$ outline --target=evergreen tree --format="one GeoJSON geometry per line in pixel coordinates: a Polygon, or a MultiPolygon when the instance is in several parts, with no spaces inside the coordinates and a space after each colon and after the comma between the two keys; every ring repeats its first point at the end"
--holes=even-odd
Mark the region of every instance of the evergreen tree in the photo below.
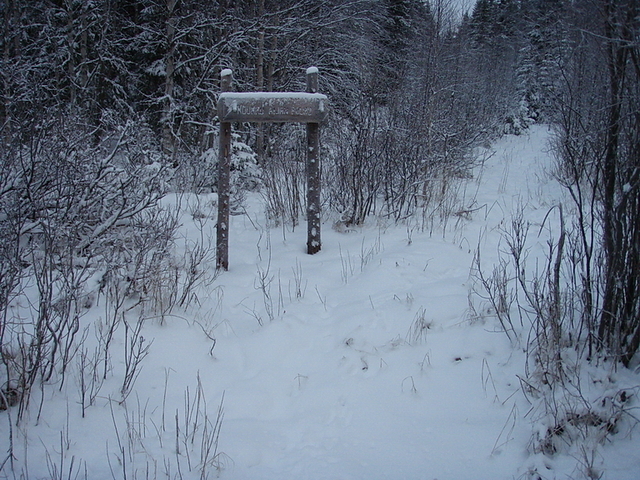
{"type": "Polygon", "coordinates": [[[521,103],[520,115],[527,121],[552,121],[560,85],[561,74],[567,53],[567,34],[565,20],[567,13],[564,0],[536,0],[526,3],[523,7],[524,20],[522,28],[523,32],[524,45],[520,48],[518,66],[518,84],[521,103]]]}
{"type": "Polygon", "coordinates": [[[418,0],[384,0],[383,4],[384,8],[380,18],[381,32],[379,40],[380,46],[380,56],[377,66],[376,87],[380,91],[371,93],[383,102],[387,101],[389,96],[398,89],[402,82],[402,77],[408,73],[409,66],[415,59],[415,53],[426,47],[425,39],[434,33],[434,24],[428,4],[418,0]]]}

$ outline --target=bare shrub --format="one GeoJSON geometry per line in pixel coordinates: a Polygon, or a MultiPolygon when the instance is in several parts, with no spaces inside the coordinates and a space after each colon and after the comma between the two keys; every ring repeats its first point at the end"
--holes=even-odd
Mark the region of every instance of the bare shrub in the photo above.
{"type": "MultiPolygon", "coordinates": [[[[471,275],[479,284],[482,288],[482,293],[475,289],[473,290],[476,295],[490,304],[489,315],[495,315],[499,321],[503,330],[511,342],[515,342],[517,338],[517,334],[511,316],[511,311],[515,298],[512,284],[510,280],[509,264],[505,259],[500,259],[498,265],[494,266],[492,272],[488,275],[484,273],[481,264],[480,247],[475,251],[471,275]]],[[[476,317],[481,316],[476,313],[476,317]]]]}
{"type": "Polygon", "coordinates": [[[425,307],[420,307],[414,318],[411,326],[407,334],[407,341],[418,344],[426,342],[428,332],[433,326],[433,322],[427,319],[427,313],[425,307]]]}
{"type": "Polygon", "coordinates": [[[28,406],[33,387],[37,382],[57,383],[61,389],[65,381],[67,370],[80,350],[81,338],[81,318],[92,305],[94,295],[88,281],[108,260],[120,240],[141,228],[138,219],[151,209],[162,194],[166,172],[138,142],[139,132],[127,126],[96,142],[93,132],[88,132],[70,122],[60,122],[55,118],[42,120],[28,145],[17,141],[2,154],[3,170],[0,197],[5,214],[0,219],[0,229],[9,234],[1,252],[1,268],[8,278],[0,293],[2,303],[1,352],[4,369],[0,383],[6,391],[16,391],[20,400],[19,420],[28,406]]]}
{"type": "Polygon", "coordinates": [[[269,155],[262,166],[263,196],[265,200],[267,217],[274,226],[285,224],[294,228],[298,226],[301,216],[305,211],[306,178],[305,173],[306,147],[305,137],[301,126],[296,124],[287,124],[279,128],[283,129],[276,138],[282,141],[270,146],[269,155]]]}
{"type": "MultiPolygon", "coordinates": [[[[492,305],[492,311],[502,325],[510,339],[520,335],[520,327],[524,327],[526,336],[525,349],[527,356],[524,376],[520,377],[522,393],[531,404],[530,417],[534,424],[530,445],[531,452],[552,456],[560,453],[575,456],[580,470],[589,478],[599,478],[601,471],[597,460],[599,447],[619,431],[630,431],[639,421],[633,413],[637,392],[624,386],[620,387],[602,367],[615,368],[615,364],[603,362],[599,368],[590,364],[586,346],[592,341],[588,332],[589,324],[582,320],[586,286],[582,259],[583,231],[578,228],[566,229],[564,208],[560,205],[551,209],[537,232],[538,238],[547,231],[546,249],[535,253],[529,238],[533,235],[531,225],[525,221],[521,208],[513,217],[510,228],[502,234],[506,247],[493,274],[476,273],[476,279],[486,293],[481,296],[492,305]],[[509,292],[509,311],[516,307],[521,320],[518,324],[500,312],[505,292],[509,292]],[[498,268],[501,275],[494,274],[498,268]]],[[[479,258],[476,254],[475,265],[479,272],[480,266],[479,258]]]]}
{"type": "MultiPolygon", "coordinates": [[[[154,476],[161,475],[182,477],[183,473],[189,472],[203,480],[218,474],[231,460],[219,447],[220,438],[224,417],[224,393],[216,410],[211,413],[200,377],[198,375],[196,388],[185,387],[182,405],[173,412],[164,412],[167,407],[164,400],[162,407],[162,421],[153,422],[154,412],[146,410],[148,403],[143,403],[138,399],[134,402],[110,403],[112,421],[117,443],[116,447],[108,447],[107,455],[114,477],[117,470],[123,478],[139,478],[137,474],[144,471],[154,476]],[[151,455],[145,446],[151,444],[159,447],[172,446],[172,452],[159,459],[151,455]]],[[[166,380],[165,393],[168,387],[168,378],[166,380]]]]}

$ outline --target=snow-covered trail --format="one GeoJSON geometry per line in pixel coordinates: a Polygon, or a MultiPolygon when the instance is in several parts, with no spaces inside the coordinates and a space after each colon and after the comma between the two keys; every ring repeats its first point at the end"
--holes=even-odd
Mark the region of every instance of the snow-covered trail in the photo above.
{"type": "MultiPolygon", "coordinates": [[[[232,225],[231,270],[218,279],[223,298],[217,308],[215,360],[205,359],[181,367],[193,377],[196,364],[205,378],[210,399],[225,394],[225,419],[219,448],[231,459],[220,477],[237,480],[286,479],[449,479],[580,478],[590,462],[609,479],[637,479],[640,457],[632,437],[616,439],[616,444],[593,450],[595,458],[583,458],[572,450],[552,458],[531,452],[532,433],[540,414],[523,394],[519,380],[525,373],[528,324],[516,329],[520,338],[511,343],[486,303],[476,293],[472,269],[475,251],[480,248],[482,268],[490,272],[505,250],[504,233],[519,214],[531,227],[527,242],[529,267],[544,259],[559,224],[558,206],[561,202],[570,216],[570,203],[552,174],[555,164],[548,148],[552,133],[546,126],[534,126],[523,136],[505,136],[484,152],[485,160],[465,187],[459,214],[448,221],[446,230],[421,231],[415,224],[400,226],[380,223],[342,234],[325,227],[322,252],[311,257],[304,253],[305,228],[290,232],[257,228],[262,212],[254,209],[253,221],[237,216],[232,225]]],[[[583,393],[599,398],[604,383],[616,381],[605,371],[592,371],[593,388],[585,383],[583,393]]],[[[638,385],[637,378],[629,378],[627,385],[638,385]]]]}
{"type": "MultiPolygon", "coordinates": [[[[470,321],[468,306],[470,271],[474,250],[480,239],[484,263],[496,260],[499,232],[517,205],[526,205],[527,213],[544,217],[555,194],[545,174],[551,160],[543,153],[548,131],[536,127],[525,137],[507,137],[497,143],[476,179],[467,186],[467,201],[473,216],[442,235],[389,226],[367,227],[351,233],[338,233],[327,228],[323,233],[323,251],[314,257],[303,254],[304,228],[283,236],[277,229],[259,234],[245,218],[236,217],[231,232],[231,270],[218,279],[224,295],[214,361],[206,367],[206,382],[215,399],[225,392],[225,418],[220,447],[233,461],[221,477],[237,479],[366,478],[512,478],[523,462],[530,428],[520,420],[517,374],[522,372],[522,359],[491,319],[470,321]],[[255,279],[257,273],[269,281],[266,298],[255,279]],[[273,311],[274,320],[269,322],[268,311],[273,311]],[[265,326],[256,325],[258,316],[265,326]]],[[[196,362],[204,379],[203,363],[196,362]]]]}

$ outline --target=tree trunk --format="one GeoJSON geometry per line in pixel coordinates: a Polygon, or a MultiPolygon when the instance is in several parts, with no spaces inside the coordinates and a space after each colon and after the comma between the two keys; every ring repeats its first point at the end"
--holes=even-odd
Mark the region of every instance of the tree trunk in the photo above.
{"type": "Polygon", "coordinates": [[[173,133],[173,97],[175,82],[175,35],[177,19],[174,14],[176,4],[176,0],[166,0],[167,13],[166,34],[167,50],[165,62],[165,79],[162,120],[163,124],[162,129],[162,140],[163,152],[166,158],[175,163],[175,137],[173,133]]]}
{"type": "Polygon", "coordinates": [[[602,170],[603,176],[602,199],[603,213],[603,242],[605,258],[605,281],[602,310],[598,332],[599,340],[627,366],[640,344],[640,326],[637,297],[638,293],[637,278],[638,271],[636,257],[638,248],[633,239],[637,236],[638,216],[637,203],[630,199],[629,190],[637,192],[637,181],[631,180],[636,176],[637,166],[633,165],[633,157],[630,153],[638,142],[637,126],[629,125],[631,116],[625,111],[633,106],[637,93],[630,84],[639,81],[628,68],[630,55],[635,49],[633,45],[637,6],[632,2],[621,2],[617,0],[607,0],[605,4],[605,36],[607,40],[607,57],[609,81],[609,104],[602,170]]]}
{"type": "MultiPolygon", "coordinates": [[[[259,0],[258,13],[260,25],[258,33],[256,67],[256,91],[263,91],[264,87],[264,79],[265,35],[265,28],[263,19],[265,11],[265,5],[264,0],[259,0]]],[[[257,125],[256,146],[256,152],[259,164],[263,164],[264,150],[264,124],[260,123],[257,125]]]]}
{"type": "MultiPolygon", "coordinates": [[[[3,75],[2,104],[0,114],[0,131],[5,144],[9,144],[11,137],[11,124],[10,101],[10,82],[7,77],[7,72],[3,75]]],[[[19,37],[14,30],[13,20],[14,14],[15,4],[13,0],[8,0],[5,8],[4,17],[4,43],[3,58],[5,65],[10,65],[9,61],[11,54],[12,35],[16,38],[16,42],[19,37]]]]}

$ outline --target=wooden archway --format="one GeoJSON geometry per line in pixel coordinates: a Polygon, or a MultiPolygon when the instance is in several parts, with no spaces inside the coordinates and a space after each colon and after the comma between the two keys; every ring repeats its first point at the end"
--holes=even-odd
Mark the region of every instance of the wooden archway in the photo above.
{"type": "Polygon", "coordinates": [[[320,202],[321,184],[319,150],[319,124],[326,118],[328,102],[327,96],[318,93],[318,69],[310,66],[307,70],[307,92],[252,92],[240,93],[231,91],[232,79],[232,72],[229,68],[221,71],[221,92],[217,106],[218,115],[220,122],[220,135],[218,173],[218,215],[216,248],[218,269],[228,270],[230,182],[231,138],[231,122],[282,122],[307,123],[307,156],[306,160],[307,184],[307,254],[315,254],[321,250],[321,215],[320,202]]]}

